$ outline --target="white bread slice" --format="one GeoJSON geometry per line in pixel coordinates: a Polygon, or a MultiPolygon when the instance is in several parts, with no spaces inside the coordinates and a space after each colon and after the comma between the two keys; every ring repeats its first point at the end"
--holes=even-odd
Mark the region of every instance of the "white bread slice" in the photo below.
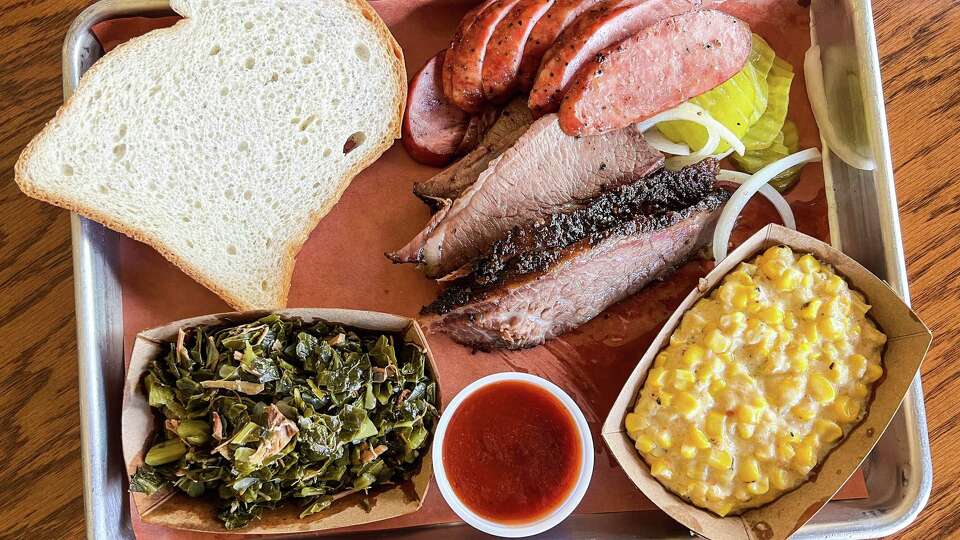
{"type": "Polygon", "coordinates": [[[154,31],[119,47],[94,64],[59,113],[25,149],[16,167],[16,182],[27,195],[64,207],[146,243],[237,309],[285,307],[296,254],[320,218],[327,214],[357,173],[374,161],[398,138],[406,93],[406,77],[401,49],[375,11],[363,0],[171,0],[172,8],[186,18],[170,28],[154,31]],[[345,154],[347,140],[358,145],[345,154]]]}

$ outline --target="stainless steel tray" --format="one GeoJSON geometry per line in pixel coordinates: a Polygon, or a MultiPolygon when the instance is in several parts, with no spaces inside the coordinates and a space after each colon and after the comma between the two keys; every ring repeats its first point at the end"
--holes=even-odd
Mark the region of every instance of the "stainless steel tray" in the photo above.
{"type": "MultiPolygon", "coordinates": [[[[886,280],[905,300],[909,301],[870,0],[812,0],[817,39],[823,49],[831,47],[835,54],[823,56],[828,105],[840,125],[854,130],[861,147],[872,151],[877,167],[869,172],[857,170],[832,157],[824,144],[824,167],[828,192],[832,242],[886,280]],[[830,85],[837,73],[847,84],[830,85]]],[[[122,303],[117,274],[117,234],[74,214],[72,228],[79,359],[81,437],[87,536],[93,539],[134,537],[130,522],[126,480],[120,448],[119,417],[124,376],[122,303]]],[[[894,420],[864,464],[869,499],[830,502],[797,534],[799,538],[873,538],[892,534],[912,522],[927,502],[933,479],[921,384],[918,376],[894,420]]],[[[68,31],[63,50],[64,95],[69,97],[84,72],[104,53],[89,30],[97,21],[125,16],[170,14],[167,0],[102,0],[82,12],[68,31]]],[[[690,533],[658,511],[575,516],[542,537],[688,538],[690,533]]],[[[387,535],[394,538],[424,539],[455,534],[463,539],[482,536],[465,525],[398,530],[387,535]]]]}

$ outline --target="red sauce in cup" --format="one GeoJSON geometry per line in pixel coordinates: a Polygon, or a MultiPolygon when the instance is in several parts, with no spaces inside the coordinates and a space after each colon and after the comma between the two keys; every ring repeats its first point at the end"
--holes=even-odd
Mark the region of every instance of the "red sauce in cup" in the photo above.
{"type": "Polygon", "coordinates": [[[447,478],[458,498],[474,513],[491,521],[512,525],[537,521],[561,506],[573,490],[579,477],[583,451],[575,421],[563,404],[547,390],[525,381],[502,381],[480,388],[466,398],[456,410],[447,428],[443,443],[442,458],[447,478]]]}

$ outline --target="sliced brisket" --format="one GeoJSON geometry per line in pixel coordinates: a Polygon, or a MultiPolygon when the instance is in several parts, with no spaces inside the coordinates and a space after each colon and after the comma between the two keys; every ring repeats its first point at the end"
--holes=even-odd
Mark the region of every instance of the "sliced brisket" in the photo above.
{"type": "Polygon", "coordinates": [[[536,265],[550,254],[544,251],[565,247],[585,238],[601,233],[619,223],[641,215],[653,215],[670,210],[681,210],[700,201],[714,190],[719,167],[717,161],[708,158],[695,165],[675,171],[662,169],[633,183],[605,192],[585,206],[569,212],[553,214],[541,221],[515,227],[493,245],[485,256],[477,260],[473,266],[475,281],[481,285],[496,282],[508,261],[519,256],[522,264],[536,265]]]}
{"type": "Polygon", "coordinates": [[[513,257],[499,273],[496,282],[480,285],[472,275],[455,283],[423,312],[441,314],[431,327],[443,331],[460,343],[480,349],[505,348],[516,349],[534,346],[587,322],[609,306],[638,291],[652,281],[665,277],[706,243],[711,224],[730,194],[717,188],[698,202],[679,211],[670,210],[656,215],[646,215],[622,222],[605,231],[591,235],[568,247],[542,251],[539,258],[513,257]]]}
{"type": "Polygon", "coordinates": [[[515,143],[518,138],[523,134],[533,121],[532,114],[524,100],[517,98],[507,105],[493,124],[483,135],[481,142],[461,159],[430,178],[414,185],[414,193],[436,210],[438,200],[455,199],[467,188],[474,183],[490,162],[515,143]]]}
{"type": "Polygon", "coordinates": [[[647,143],[640,132],[631,127],[590,137],[570,137],[560,130],[556,115],[548,115],[534,122],[515,144],[490,164],[473,185],[454,201],[444,219],[438,223],[422,245],[409,245],[400,252],[414,255],[422,262],[428,277],[441,277],[459,268],[485,252],[492,244],[515,226],[540,220],[552,214],[582,205],[608,190],[636,180],[659,168],[664,157],[647,143]]]}

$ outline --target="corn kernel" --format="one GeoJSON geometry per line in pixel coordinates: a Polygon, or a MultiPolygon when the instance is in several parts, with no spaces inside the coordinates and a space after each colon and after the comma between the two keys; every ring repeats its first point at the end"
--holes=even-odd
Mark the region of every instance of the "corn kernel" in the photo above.
{"type": "Polygon", "coordinates": [[[725,430],[725,415],[716,411],[710,411],[706,417],[704,425],[706,433],[715,440],[722,441],[725,430]]]}
{"type": "Polygon", "coordinates": [[[659,460],[655,460],[651,465],[651,474],[654,476],[659,477],[664,479],[668,479],[672,477],[672,471],[669,466],[665,461],[659,460]]]}
{"type": "Polygon", "coordinates": [[[625,418],[625,424],[626,430],[630,432],[639,431],[645,428],[648,424],[647,419],[639,415],[632,413],[628,413],[625,418]]]}
{"type": "Polygon", "coordinates": [[[821,317],[818,321],[818,330],[828,339],[834,339],[842,335],[844,329],[841,322],[833,318],[827,317],[821,317]]]}
{"type": "Polygon", "coordinates": [[[758,421],[760,412],[757,408],[744,404],[737,407],[737,418],[739,422],[750,424],[754,424],[758,421]]]}
{"type": "Polygon", "coordinates": [[[813,299],[802,306],[800,313],[801,318],[807,320],[814,320],[818,317],[819,311],[822,305],[822,301],[819,299],[813,299]]]}
{"type": "Polygon", "coordinates": [[[656,400],[657,404],[663,407],[670,407],[673,402],[674,396],[672,393],[665,391],[660,391],[657,396],[656,400]]]}
{"type": "Polygon", "coordinates": [[[853,377],[858,378],[862,377],[865,372],[868,363],[867,359],[863,355],[855,353],[850,356],[847,361],[852,375],[853,377]]]}
{"type": "Polygon", "coordinates": [[[785,462],[789,461],[793,458],[795,454],[795,450],[793,445],[787,442],[782,442],[777,445],[776,452],[778,459],[785,462]]]}
{"type": "Polygon", "coordinates": [[[792,463],[795,469],[799,471],[806,472],[816,464],[816,460],[815,449],[811,444],[803,443],[796,448],[796,453],[793,459],[792,463]]]}
{"type": "Polygon", "coordinates": [[[700,449],[706,449],[710,447],[710,443],[706,434],[696,426],[691,426],[687,441],[693,446],[700,449]]]}
{"type": "Polygon", "coordinates": [[[706,337],[706,344],[714,353],[721,353],[727,351],[730,346],[730,340],[721,333],[719,329],[713,329],[706,337]]]}
{"type": "Polygon", "coordinates": [[[735,312],[727,314],[721,316],[720,323],[721,328],[733,332],[739,332],[746,328],[747,317],[743,312],[735,311],[735,312]]]}
{"type": "Polygon", "coordinates": [[[741,310],[746,308],[750,302],[750,295],[748,292],[742,291],[737,293],[733,296],[731,304],[733,307],[741,310]]]}
{"type": "Polygon", "coordinates": [[[789,268],[776,280],[776,287],[781,291],[790,291],[796,288],[801,282],[803,278],[803,274],[795,269],[789,268]]]}
{"type": "Polygon", "coordinates": [[[868,383],[872,383],[879,379],[883,374],[883,369],[879,364],[871,363],[867,365],[863,379],[865,381],[868,383]]]}
{"type": "Polygon", "coordinates": [[[811,343],[815,343],[819,341],[819,331],[816,323],[817,322],[813,321],[802,325],[802,329],[803,335],[806,340],[811,343]]]}
{"type": "Polygon", "coordinates": [[[687,392],[681,392],[676,395],[675,402],[675,407],[679,413],[689,419],[695,415],[699,409],[699,401],[694,396],[687,392]]]}
{"type": "Polygon", "coordinates": [[[760,470],[759,465],[756,459],[748,457],[742,460],[741,461],[738,468],[738,477],[741,482],[754,482],[760,478],[760,470]]]}
{"type": "Polygon", "coordinates": [[[863,398],[869,395],[869,388],[865,384],[861,383],[856,383],[851,387],[850,394],[852,397],[863,398]]]}
{"type": "Polygon", "coordinates": [[[670,449],[672,445],[672,438],[669,432],[665,430],[662,430],[656,433],[656,439],[657,445],[661,448],[666,449],[670,449]]]}
{"type": "Polygon", "coordinates": [[[805,290],[809,291],[812,290],[814,283],[814,274],[803,274],[801,281],[801,287],[805,290]]]}
{"type": "Polygon", "coordinates": [[[815,374],[810,376],[809,389],[810,393],[813,398],[822,403],[827,403],[833,400],[836,396],[836,391],[831,382],[822,375],[818,374],[815,374]]]}
{"type": "Polygon", "coordinates": [[[769,461],[773,459],[776,454],[776,450],[773,444],[763,444],[758,446],[754,454],[759,460],[764,461],[769,461]]]}
{"type": "Polygon", "coordinates": [[[753,278],[745,271],[741,269],[739,269],[729,274],[728,278],[733,282],[739,283],[743,285],[747,285],[750,286],[754,284],[753,278]]]}
{"type": "Polygon", "coordinates": [[[678,369],[672,371],[673,379],[673,385],[676,390],[685,390],[696,380],[693,372],[687,369],[678,369]]]}
{"type": "Polygon", "coordinates": [[[748,484],[747,489],[751,494],[756,495],[761,495],[766,493],[769,491],[769,487],[770,481],[766,478],[761,478],[756,481],[752,482],[748,484]]]}
{"type": "Polygon", "coordinates": [[[814,429],[823,440],[827,442],[832,442],[843,436],[843,429],[836,423],[829,420],[818,419],[814,423],[814,429]]]}
{"type": "Polygon", "coordinates": [[[716,449],[712,449],[709,454],[708,461],[709,465],[715,469],[720,470],[725,470],[731,468],[733,461],[732,457],[727,451],[716,449]]]}
{"type": "Polygon", "coordinates": [[[797,418],[802,421],[808,421],[812,419],[816,416],[816,410],[811,406],[807,404],[802,404],[794,407],[791,412],[797,418]]]}
{"type": "Polygon", "coordinates": [[[833,404],[833,409],[838,419],[845,422],[853,422],[860,416],[860,402],[847,396],[839,396],[833,404]]]}
{"type": "Polygon", "coordinates": [[[843,363],[834,361],[830,363],[827,372],[828,378],[833,382],[839,385],[843,384],[846,380],[847,370],[843,363]]]}
{"type": "Polygon", "coordinates": [[[777,490],[784,490],[791,487],[791,475],[788,471],[778,467],[770,472],[770,482],[777,490]]]}
{"type": "Polygon", "coordinates": [[[752,438],[756,430],[756,426],[752,424],[748,424],[738,423],[736,427],[737,427],[737,434],[743,439],[748,440],[752,438]]]}
{"type": "Polygon", "coordinates": [[[795,330],[798,325],[796,317],[792,312],[787,312],[784,316],[784,327],[789,330],[795,330]]]}
{"type": "Polygon", "coordinates": [[[844,282],[842,278],[837,275],[833,275],[829,277],[824,286],[824,290],[830,294],[835,295],[841,291],[844,286],[844,282]]]}
{"type": "Polygon", "coordinates": [[[812,273],[820,271],[820,265],[819,261],[810,254],[806,254],[797,259],[797,264],[803,271],[807,273],[812,273]]]}
{"type": "Polygon", "coordinates": [[[841,297],[834,297],[825,304],[822,309],[826,314],[828,316],[832,318],[839,318],[846,315],[845,305],[841,297]]]}
{"type": "Polygon", "coordinates": [[[778,325],[782,324],[784,317],[783,310],[777,306],[770,306],[765,308],[759,312],[759,318],[769,325],[778,325]]]}
{"type": "Polygon", "coordinates": [[[684,351],[682,357],[682,364],[688,368],[693,368],[696,366],[706,358],[706,349],[699,345],[695,344],[690,344],[684,351]]]}
{"type": "Polygon", "coordinates": [[[722,517],[726,516],[732,509],[734,503],[731,501],[728,501],[717,504],[714,509],[717,514],[722,517]]]}
{"type": "Polygon", "coordinates": [[[745,488],[741,487],[736,487],[733,493],[734,498],[741,502],[747,502],[750,498],[750,494],[745,488]]]}
{"type": "Polygon", "coordinates": [[[653,388],[658,388],[663,386],[665,382],[666,371],[664,368],[657,366],[649,370],[646,384],[648,384],[653,388]]]}
{"type": "Polygon", "coordinates": [[[644,453],[648,453],[652,451],[655,446],[655,442],[649,437],[645,435],[638,435],[635,441],[635,447],[640,451],[644,453]]]}
{"type": "Polygon", "coordinates": [[[697,450],[694,446],[682,445],[680,451],[681,456],[687,459],[692,459],[697,455],[697,450]]]}
{"type": "Polygon", "coordinates": [[[691,498],[695,501],[705,501],[707,492],[709,488],[706,483],[702,482],[694,482],[693,486],[690,490],[690,494],[691,498]]]}
{"type": "Polygon", "coordinates": [[[781,405],[787,405],[797,400],[800,396],[802,392],[801,381],[798,377],[786,377],[776,384],[781,405]]]}
{"type": "Polygon", "coordinates": [[[761,271],[767,278],[773,280],[781,277],[786,270],[786,266],[783,262],[776,260],[766,260],[759,265],[761,271]]]}

